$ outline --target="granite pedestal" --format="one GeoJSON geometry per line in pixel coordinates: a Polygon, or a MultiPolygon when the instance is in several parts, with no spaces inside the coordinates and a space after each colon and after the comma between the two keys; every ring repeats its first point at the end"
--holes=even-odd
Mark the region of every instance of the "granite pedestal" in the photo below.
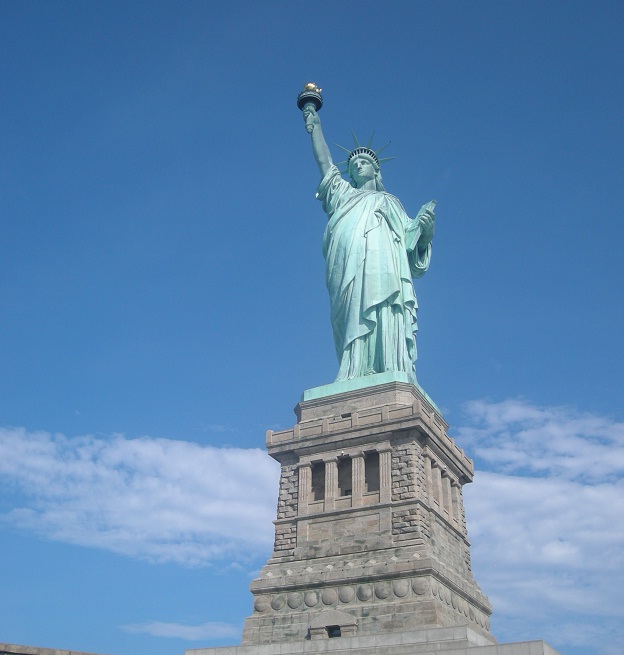
{"type": "Polygon", "coordinates": [[[241,647],[190,649],[185,655],[263,655],[307,653],[411,655],[443,652],[450,655],[556,655],[555,651],[541,641],[499,645],[489,631],[491,607],[472,575],[462,493],[463,485],[473,480],[473,463],[447,433],[447,425],[432,400],[420,388],[393,374],[380,374],[372,387],[361,384],[329,385],[305,392],[296,408],[297,422],[290,430],[266,432],[268,453],[281,464],[281,472],[273,554],[251,585],[254,612],[246,619],[241,647]]]}

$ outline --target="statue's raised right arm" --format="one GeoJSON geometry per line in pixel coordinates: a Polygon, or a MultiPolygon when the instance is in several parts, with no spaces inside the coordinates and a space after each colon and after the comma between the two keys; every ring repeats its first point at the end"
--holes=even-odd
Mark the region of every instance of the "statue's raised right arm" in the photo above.
{"type": "Polygon", "coordinates": [[[311,103],[310,103],[305,105],[303,112],[303,116],[307,132],[311,135],[313,153],[322,177],[324,177],[332,165],[331,155],[323,134],[319,114],[311,103]]]}

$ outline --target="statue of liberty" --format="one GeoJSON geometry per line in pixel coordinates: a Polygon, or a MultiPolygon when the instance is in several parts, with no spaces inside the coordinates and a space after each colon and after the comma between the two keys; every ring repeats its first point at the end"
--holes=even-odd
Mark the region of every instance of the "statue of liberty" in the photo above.
{"type": "Polygon", "coordinates": [[[382,181],[379,156],[369,145],[358,145],[348,155],[346,162],[350,183],[343,179],[337,166],[333,164],[330,152],[323,135],[318,110],[323,102],[318,92],[319,102],[301,101],[306,129],[311,136],[313,152],[322,178],[316,195],[323,205],[328,221],[323,238],[323,252],[326,262],[326,282],[330,298],[331,320],[339,368],[336,382],[392,371],[405,372],[412,383],[416,383],[415,369],[417,320],[417,302],[411,278],[420,278],[428,269],[431,257],[431,244],[434,233],[434,200],[424,205],[414,220],[409,218],[399,200],[385,191],[382,181]]]}

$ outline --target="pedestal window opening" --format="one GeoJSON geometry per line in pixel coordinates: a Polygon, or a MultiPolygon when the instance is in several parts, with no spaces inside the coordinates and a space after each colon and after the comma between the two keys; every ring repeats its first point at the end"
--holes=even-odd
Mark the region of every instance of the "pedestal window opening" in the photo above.
{"type": "Polygon", "coordinates": [[[341,457],[338,461],[338,488],[340,496],[350,496],[352,493],[352,461],[350,457],[341,457]]]}
{"type": "Polygon", "coordinates": [[[365,488],[366,492],[376,492],[380,490],[380,476],[379,453],[375,451],[365,452],[365,457],[364,461],[365,467],[365,488]]]}
{"type": "Polygon", "coordinates": [[[313,462],[311,468],[311,476],[312,500],[316,501],[325,499],[325,462],[313,462]]]}

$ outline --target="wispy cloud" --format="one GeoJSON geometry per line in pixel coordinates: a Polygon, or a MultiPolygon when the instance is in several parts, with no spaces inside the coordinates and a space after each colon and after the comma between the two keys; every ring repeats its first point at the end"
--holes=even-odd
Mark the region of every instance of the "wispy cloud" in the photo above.
{"type": "Polygon", "coordinates": [[[467,425],[458,430],[457,441],[477,459],[475,483],[465,488],[466,508],[476,578],[494,605],[493,627],[506,626],[497,636],[506,640],[541,637],[551,638],[556,644],[592,648],[592,652],[608,653],[610,647],[604,639],[601,652],[596,649],[594,620],[598,620],[603,636],[612,635],[612,647],[623,639],[622,619],[624,612],[624,424],[602,417],[582,413],[570,408],[540,408],[521,401],[510,400],[500,403],[478,401],[467,404],[467,425]]]}
{"type": "Polygon", "coordinates": [[[489,403],[485,401],[473,401],[466,405],[470,425],[460,429],[460,440],[463,446],[472,446],[477,456],[486,463],[497,467],[500,472],[515,474],[545,476],[576,480],[584,484],[604,483],[622,479],[624,471],[624,424],[607,418],[579,412],[569,407],[536,407],[519,400],[508,400],[500,403],[489,403]]]}
{"type": "Polygon", "coordinates": [[[137,624],[124,626],[122,630],[132,633],[136,633],[147,634],[158,637],[178,638],[191,641],[198,640],[233,638],[240,636],[241,631],[240,627],[231,624],[216,622],[208,622],[195,626],[186,625],[175,623],[153,622],[137,624]]]}
{"type": "Polygon", "coordinates": [[[127,439],[120,435],[103,438],[88,436],[72,438],[40,432],[32,433],[22,429],[0,429],[0,486],[9,494],[14,505],[0,516],[0,520],[57,541],[107,549],[122,554],[158,562],[171,561],[190,566],[204,565],[216,559],[243,560],[270,547],[277,489],[278,466],[260,449],[215,448],[187,442],[153,438],[127,439]]]}

